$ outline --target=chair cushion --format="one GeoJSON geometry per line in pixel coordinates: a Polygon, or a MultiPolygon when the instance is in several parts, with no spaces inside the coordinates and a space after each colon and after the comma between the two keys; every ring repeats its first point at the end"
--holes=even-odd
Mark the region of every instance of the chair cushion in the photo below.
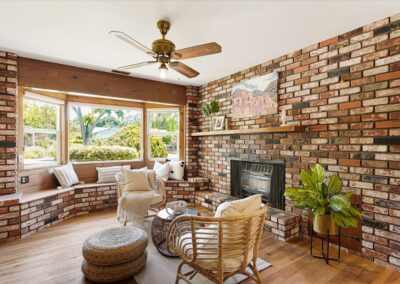
{"type": "Polygon", "coordinates": [[[126,187],[125,186],[126,191],[152,191],[152,189],[148,180],[147,168],[144,168],[140,169],[132,170],[122,169],[125,181],[126,187]]]}
{"type": "Polygon", "coordinates": [[[221,217],[238,216],[248,214],[250,214],[260,209],[262,205],[261,198],[262,194],[256,194],[243,199],[235,200],[236,201],[225,202],[219,205],[217,209],[214,217],[221,217]]]}
{"type": "Polygon", "coordinates": [[[102,167],[98,167],[96,168],[98,175],[98,179],[97,183],[111,183],[116,182],[115,174],[122,172],[122,169],[130,169],[130,165],[125,165],[123,166],[118,166],[102,167]]]}
{"type": "Polygon", "coordinates": [[[153,169],[158,177],[160,177],[163,181],[167,181],[169,179],[170,173],[170,166],[169,162],[167,162],[164,164],[162,164],[157,161],[155,161],[153,169]]]}
{"type": "Polygon", "coordinates": [[[134,199],[140,196],[141,197],[152,196],[153,198],[151,204],[155,204],[161,202],[163,199],[163,195],[161,194],[159,194],[153,191],[131,191],[125,193],[124,196],[129,199],[133,198],[134,199]]]}
{"type": "Polygon", "coordinates": [[[79,183],[79,181],[78,177],[75,172],[71,163],[69,163],[65,165],[60,167],[55,167],[49,171],[54,172],[54,173],[58,181],[62,187],[66,187],[74,185],[79,183]]]}

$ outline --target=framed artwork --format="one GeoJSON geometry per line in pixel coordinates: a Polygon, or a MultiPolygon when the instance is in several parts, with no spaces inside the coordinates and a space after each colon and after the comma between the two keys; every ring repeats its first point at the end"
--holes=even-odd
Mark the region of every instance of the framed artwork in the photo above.
{"type": "Polygon", "coordinates": [[[244,82],[234,85],[232,89],[232,110],[233,118],[240,118],[273,114],[277,114],[278,110],[278,101],[277,97],[278,83],[278,72],[274,72],[260,77],[254,78],[244,82]]]}
{"type": "Polygon", "coordinates": [[[225,126],[225,116],[217,116],[213,117],[213,130],[223,130],[225,126]]]}

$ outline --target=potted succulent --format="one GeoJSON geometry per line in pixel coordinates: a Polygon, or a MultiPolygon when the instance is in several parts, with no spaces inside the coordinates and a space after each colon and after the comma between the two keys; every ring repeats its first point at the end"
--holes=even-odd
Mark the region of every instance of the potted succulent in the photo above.
{"type": "Polygon", "coordinates": [[[307,208],[311,209],[313,218],[313,230],[318,233],[325,234],[329,228],[329,235],[337,235],[339,232],[339,227],[356,227],[358,222],[356,218],[361,216],[360,212],[351,207],[350,200],[352,193],[341,193],[343,185],[342,180],[336,175],[332,175],[326,178],[324,169],[321,165],[317,164],[309,170],[302,170],[300,174],[300,178],[302,185],[301,187],[290,187],[285,189],[285,196],[298,203],[295,207],[302,208],[307,208]]]}
{"type": "MultiPolygon", "coordinates": [[[[209,103],[205,103],[201,106],[201,110],[203,114],[207,117],[209,117],[214,113],[218,112],[219,110],[219,106],[218,102],[214,100],[209,103]]],[[[210,118],[210,131],[214,130],[213,129],[212,121],[210,118]]]]}

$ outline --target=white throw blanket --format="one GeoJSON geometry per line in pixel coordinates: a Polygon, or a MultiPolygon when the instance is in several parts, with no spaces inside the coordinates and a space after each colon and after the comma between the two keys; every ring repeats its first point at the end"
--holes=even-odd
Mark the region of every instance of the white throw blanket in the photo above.
{"type": "Polygon", "coordinates": [[[154,195],[154,191],[135,191],[133,192],[124,192],[120,198],[118,204],[117,214],[118,220],[123,221],[128,221],[132,222],[134,226],[144,227],[144,218],[153,202],[154,195]]]}

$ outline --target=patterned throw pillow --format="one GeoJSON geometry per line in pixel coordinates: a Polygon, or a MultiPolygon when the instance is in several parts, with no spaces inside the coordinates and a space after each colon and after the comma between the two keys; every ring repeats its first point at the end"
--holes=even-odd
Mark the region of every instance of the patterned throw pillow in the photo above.
{"type": "Polygon", "coordinates": [[[117,173],[123,172],[122,171],[122,169],[126,169],[128,170],[130,169],[130,165],[126,165],[125,166],[121,166],[101,167],[97,167],[96,169],[98,173],[98,179],[97,183],[115,183],[116,181],[115,177],[117,173]]]}
{"type": "Polygon", "coordinates": [[[71,163],[70,163],[63,166],[54,168],[52,170],[54,173],[58,181],[62,187],[66,187],[74,185],[79,183],[79,181],[78,177],[75,172],[71,163]]]}
{"type": "Polygon", "coordinates": [[[171,168],[169,178],[175,180],[182,180],[184,176],[184,173],[185,163],[182,159],[181,161],[169,161],[170,166],[171,168]]]}

